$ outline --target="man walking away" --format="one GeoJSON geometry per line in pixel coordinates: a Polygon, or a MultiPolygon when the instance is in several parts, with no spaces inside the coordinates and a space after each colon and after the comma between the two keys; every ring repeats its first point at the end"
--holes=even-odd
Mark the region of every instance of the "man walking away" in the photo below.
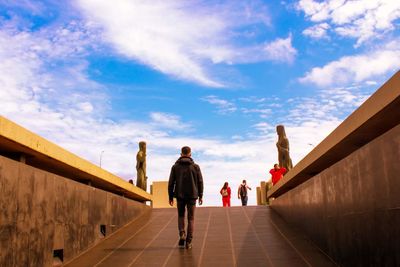
{"type": "Polygon", "coordinates": [[[247,190],[251,190],[251,188],[246,184],[246,180],[243,180],[241,185],[239,186],[238,191],[238,198],[241,199],[242,205],[243,206],[247,206],[248,196],[247,190]]]}
{"type": "Polygon", "coordinates": [[[194,226],[194,219],[196,203],[197,199],[199,199],[199,205],[202,205],[203,187],[203,180],[200,168],[193,160],[191,157],[191,151],[190,147],[186,146],[181,148],[181,156],[172,167],[169,180],[168,188],[169,200],[169,204],[173,207],[173,197],[177,199],[178,220],[179,238],[179,247],[184,248],[186,243],[186,249],[192,249],[192,242],[194,226]],[[187,231],[185,231],[185,213],[187,210],[187,231]]]}

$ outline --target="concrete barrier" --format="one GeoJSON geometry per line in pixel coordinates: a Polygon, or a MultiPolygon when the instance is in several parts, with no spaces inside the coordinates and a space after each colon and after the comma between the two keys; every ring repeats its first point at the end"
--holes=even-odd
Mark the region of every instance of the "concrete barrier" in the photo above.
{"type": "Polygon", "coordinates": [[[276,184],[268,193],[268,197],[276,197],[288,191],[319,173],[347,156],[364,145],[383,134],[400,123],[400,70],[368,99],[307,155],[276,184]]]}
{"type": "Polygon", "coordinates": [[[287,221],[303,230],[320,248],[342,266],[400,266],[400,211],[400,73],[398,72],[336,129],[296,166],[272,189],[268,193],[268,197],[275,197],[271,206],[287,221]]]}
{"type": "Polygon", "coordinates": [[[68,151],[20,126],[0,115],[0,155],[15,159],[37,168],[57,174],[66,178],[70,179],[102,189],[134,200],[143,201],[151,201],[151,195],[143,190],[131,184],[117,176],[68,151]]]}
{"type": "Polygon", "coordinates": [[[105,238],[136,218],[152,209],[143,203],[152,199],[151,195],[120,178],[81,158],[18,125],[0,116],[0,267],[17,266],[58,266],[70,260],[105,238]]]}
{"type": "Polygon", "coordinates": [[[53,266],[53,262],[57,261],[61,263],[70,260],[101,240],[116,231],[135,218],[140,216],[151,208],[144,204],[103,190],[88,186],[7,158],[0,155],[0,266],[4,267],[13,266],[53,266]]]}

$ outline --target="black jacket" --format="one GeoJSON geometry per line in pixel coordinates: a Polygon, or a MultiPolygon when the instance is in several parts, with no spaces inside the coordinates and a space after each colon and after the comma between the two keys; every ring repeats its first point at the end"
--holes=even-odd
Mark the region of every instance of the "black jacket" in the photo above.
{"type": "Polygon", "coordinates": [[[195,164],[192,158],[188,157],[180,157],[172,167],[171,170],[168,187],[169,199],[170,201],[174,197],[178,199],[193,199],[202,198],[203,194],[203,180],[200,168],[197,164],[195,164]]]}

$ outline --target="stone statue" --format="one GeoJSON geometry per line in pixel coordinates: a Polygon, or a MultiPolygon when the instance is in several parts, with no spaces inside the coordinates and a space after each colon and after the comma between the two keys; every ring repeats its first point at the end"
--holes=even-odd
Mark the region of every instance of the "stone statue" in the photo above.
{"type": "Polygon", "coordinates": [[[145,177],[144,183],[143,187],[146,192],[147,189],[147,181],[148,177],[146,175],[145,177]]]}
{"type": "Polygon", "coordinates": [[[293,168],[292,161],[289,154],[289,141],[287,137],[286,136],[285,130],[283,125],[278,125],[277,124],[276,129],[278,136],[278,141],[276,144],[278,151],[278,158],[280,167],[284,167],[288,171],[293,168]]]}
{"type": "Polygon", "coordinates": [[[136,163],[137,177],[136,186],[146,191],[147,190],[147,186],[146,165],[146,144],[144,141],[140,141],[142,142],[139,142],[139,150],[136,157],[137,165],[136,163]]]}

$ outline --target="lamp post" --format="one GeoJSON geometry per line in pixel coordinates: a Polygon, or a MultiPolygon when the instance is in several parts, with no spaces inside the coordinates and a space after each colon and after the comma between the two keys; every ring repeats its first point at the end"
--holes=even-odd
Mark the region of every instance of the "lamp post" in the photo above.
{"type": "Polygon", "coordinates": [[[102,158],[104,151],[105,150],[101,151],[100,156],[100,160],[99,165],[101,169],[102,162],[102,158]]]}

